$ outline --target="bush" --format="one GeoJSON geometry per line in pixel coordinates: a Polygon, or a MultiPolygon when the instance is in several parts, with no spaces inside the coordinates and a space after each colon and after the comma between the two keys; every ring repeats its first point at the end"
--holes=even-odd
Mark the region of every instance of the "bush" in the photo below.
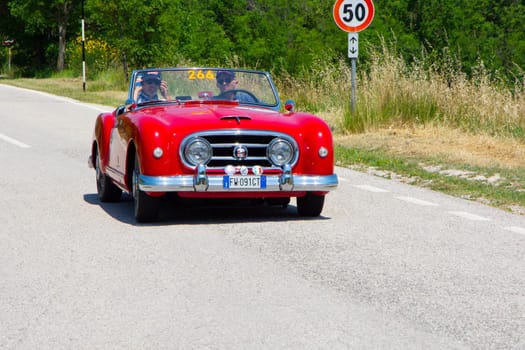
{"type": "MultiPolygon", "coordinates": [[[[108,45],[105,41],[99,39],[88,37],[84,43],[85,50],[86,72],[87,78],[92,79],[96,77],[99,73],[115,67],[118,65],[118,58],[119,56],[117,50],[108,45]]],[[[70,42],[66,50],[66,65],[68,69],[78,76],[82,74],[82,42],[81,37],[77,37],[76,39],[70,42]]]]}

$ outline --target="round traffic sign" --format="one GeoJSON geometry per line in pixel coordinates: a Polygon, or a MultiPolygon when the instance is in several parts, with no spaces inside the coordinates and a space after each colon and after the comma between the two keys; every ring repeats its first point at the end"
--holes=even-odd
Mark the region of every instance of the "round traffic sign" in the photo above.
{"type": "Polygon", "coordinates": [[[2,44],[0,45],[5,46],[10,46],[14,45],[16,41],[14,40],[16,39],[6,39],[0,43],[2,44]]]}
{"type": "Polygon", "coordinates": [[[367,28],[372,21],[375,12],[372,0],[337,0],[333,9],[333,16],[339,28],[347,32],[359,32],[367,28]]]}

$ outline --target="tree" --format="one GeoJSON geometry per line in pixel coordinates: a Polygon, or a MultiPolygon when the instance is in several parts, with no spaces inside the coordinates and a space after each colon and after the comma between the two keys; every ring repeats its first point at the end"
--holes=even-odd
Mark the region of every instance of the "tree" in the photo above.
{"type": "Polygon", "coordinates": [[[25,23],[25,31],[29,34],[48,34],[49,37],[54,37],[58,38],[58,48],[56,65],[57,71],[62,71],[64,68],[67,31],[73,11],[79,8],[80,0],[49,0],[45,2],[40,0],[10,0],[9,5],[11,15],[19,19],[25,23]]]}
{"type": "MultiPolygon", "coordinates": [[[[120,53],[123,61],[134,67],[173,65],[193,63],[207,65],[237,65],[264,69],[279,73],[283,71],[296,75],[314,70],[316,62],[333,61],[346,56],[347,36],[336,26],[332,17],[333,1],[304,0],[254,0],[85,0],[86,6],[86,29],[88,36],[105,43],[120,53]]],[[[374,0],[376,11],[374,21],[368,29],[360,34],[360,61],[366,65],[369,46],[394,44],[396,51],[408,61],[419,57],[422,51],[438,64],[443,52],[460,61],[459,66],[467,72],[474,71],[481,61],[489,71],[499,71],[523,79],[525,60],[525,0],[374,0]]],[[[64,51],[69,32],[78,38],[80,26],[69,28],[71,18],[78,18],[81,0],[4,0],[0,5],[0,34],[9,35],[18,39],[19,59],[34,72],[49,69],[52,56],[58,70],[64,69],[64,51]]]]}

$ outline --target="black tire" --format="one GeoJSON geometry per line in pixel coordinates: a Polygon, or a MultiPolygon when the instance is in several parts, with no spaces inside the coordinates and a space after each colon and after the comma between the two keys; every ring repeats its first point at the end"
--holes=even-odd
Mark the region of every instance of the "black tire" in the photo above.
{"type": "Polygon", "coordinates": [[[101,202],[115,202],[120,200],[122,192],[122,190],[112,182],[110,178],[105,174],[103,172],[100,166],[100,157],[98,153],[96,155],[96,161],[95,165],[96,175],[97,190],[98,196],[101,202]]]}
{"type": "Polygon", "coordinates": [[[322,211],[324,205],[324,201],[325,195],[316,195],[309,192],[305,196],[301,197],[297,197],[297,206],[298,214],[303,217],[315,217],[320,215],[322,211]]]}
{"type": "Polygon", "coordinates": [[[134,207],[134,216],[137,222],[151,222],[157,220],[160,202],[160,197],[152,197],[147,194],[139,189],[138,183],[138,179],[140,175],[140,169],[138,155],[135,155],[135,164],[133,172],[132,181],[132,191],[134,207]]]}

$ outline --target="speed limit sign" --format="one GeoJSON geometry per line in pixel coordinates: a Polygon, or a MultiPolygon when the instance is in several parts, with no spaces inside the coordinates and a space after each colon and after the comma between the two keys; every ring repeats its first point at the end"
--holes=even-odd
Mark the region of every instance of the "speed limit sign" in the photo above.
{"type": "Polygon", "coordinates": [[[348,32],[348,56],[351,60],[352,69],[351,70],[351,84],[352,88],[351,99],[351,109],[352,113],[355,113],[356,97],[356,69],[358,53],[358,33],[369,26],[373,19],[375,10],[372,0],[336,0],[333,9],[333,17],[338,27],[344,31],[348,32]]]}
{"type": "Polygon", "coordinates": [[[374,14],[374,6],[372,0],[337,0],[333,9],[333,16],[338,27],[344,31],[355,33],[359,32],[367,28],[373,20],[374,14]]]}

